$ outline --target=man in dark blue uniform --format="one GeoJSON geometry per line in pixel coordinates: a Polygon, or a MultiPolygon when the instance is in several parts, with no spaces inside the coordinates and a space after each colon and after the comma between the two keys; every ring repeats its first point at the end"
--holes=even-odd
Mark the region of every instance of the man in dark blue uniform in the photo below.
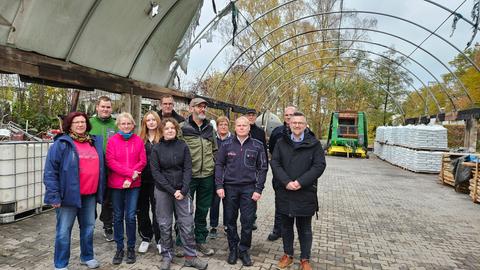
{"type": "Polygon", "coordinates": [[[239,256],[244,266],[249,266],[253,265],[249,252],[251,246],[252,232],[257,201],[261,198],[261,194],[263,190],[268,167],[263,144],[259,141],[249,136],[250,126],[248,119],[242,115],[235,122],[235,136],[224,142],[218,153],[215,168],[215,182],[218,196],[223,199],[225,217],[225,222],[227,226],[227,234],[229,249],[229,255],[227,261],[230,264],[235,264],[239,256]],[[241,237],[238,236],[237,229],[237,220],[240,209],[241,237]]]}

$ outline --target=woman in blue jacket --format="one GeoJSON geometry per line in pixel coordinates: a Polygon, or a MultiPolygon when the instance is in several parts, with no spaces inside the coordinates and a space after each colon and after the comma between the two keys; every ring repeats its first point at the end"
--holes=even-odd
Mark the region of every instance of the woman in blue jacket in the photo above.
{"type": "Polygon", "coordinates": [[[56,230],[54,260],[55,269],[67,269],[70,253],[71,232],[75,219],[78,219],[80,230],[80,263],[92,269],[100,267],[98,261],[94,258],[93,245],[93,239],[96,203],[102,203],[105,180],[104,171],[103,142],[101,137],[97,137],[89,134],[91,127],[86,114],[81,112],[72,112],[65,118],[62,126],[64,133],[57,136],[47,155],[44,174],[44,182],[46,189],[44,202],[56,209],[56,230]]]}

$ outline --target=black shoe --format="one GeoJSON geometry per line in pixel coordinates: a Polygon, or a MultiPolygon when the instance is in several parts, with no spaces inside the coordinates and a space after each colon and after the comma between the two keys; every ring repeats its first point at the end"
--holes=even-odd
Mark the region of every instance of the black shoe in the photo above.
{"type": "Polygon", "coordinates": [[[280,235],[276,233],[272,232],[268,235],[267,240],[270,241],[275,241],[279,239],[280,237],[281,239],[281,235],[280,235]]]}
{"type": "Polygon", "coordinates": [[[126,263],[128,264],[132,264],[136,262],[136,258],[135,251],[134,247],[129,247],[127,250],[127,256],[126,263]]]}
{"type": "Polygon", "coordinates": [[[257,226],[256,222],[254,222],[252,228],[252,230],[257,230],[258,227],[257,226]]]}
{"type": "Polygon", "coordinates": [[[233,265],[237,263],[238,255],[238,249],[233,249],[235,250],[230,250],[227,261],[227,263],[233,265]]]}
{"type": "Polygon", "coordinates": [[[239,257],[242,262],[243,266],[252,266],[253,264],[253,263],[248,252],[249,251],[244,251],[246,252],[241,252],[239,255],[239,257]]]}
{"type": "Polygon", "coordinates": [[[121,250],[117,250],[114,257],[112,262],[114,265],[118,265],[122,263],[124,255],[124,253],[123,249],[121,250]]]}
{"type": "Polygon", "coordinates": [[[114,240],[113,229],[109,228],[105,229],[104,230],[104,236],[106,241],[109,242],[113,241],[114,240]]]}

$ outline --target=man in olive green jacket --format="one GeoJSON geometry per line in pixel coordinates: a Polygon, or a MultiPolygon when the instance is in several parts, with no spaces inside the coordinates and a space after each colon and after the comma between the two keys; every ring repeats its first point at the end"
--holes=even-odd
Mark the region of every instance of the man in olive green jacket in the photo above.
{"type": "Polygon", "coordinates": [[[188,146],[192,157],[192,179],[190,185],[190,191],[192,198],[195,198],[195,237],[197,245],[197,250],[205,255],[209,256],[214,254],[214,250],[205,245],[208,234],[207,223],[207,215],[211,204],[214,187],[214,155],[217,150],[215,131],[206,116],[207,102],[201,98],[195,98],[191,100],[189,109],[191,114],[185,121],[181,123],[181,131],[180,138],[184,140],[188,146]]]}

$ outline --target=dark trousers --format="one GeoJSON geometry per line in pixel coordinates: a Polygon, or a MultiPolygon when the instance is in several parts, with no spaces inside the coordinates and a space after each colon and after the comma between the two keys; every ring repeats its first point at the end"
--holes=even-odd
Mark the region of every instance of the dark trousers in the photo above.
{"type": "Polygon", "coordinates": [[[294,238],[294,234],[293,227],[295,222],[297,228],[297,232],[300,244],[301,253],[300,258],[303,259],[310,259],[311,250],[312,244],[312,225],[311,227],[312,218],[311,216],[307,217],[289,217],[291,216],[281,214],[282,222],[282,234],[284,253],[293,256],[294,252],[293,248],[294,238]]]}
{"type": "Polygon", "coordinates": [[[99,218],[103,223],[103,229],[106,230],[112,230],[113,228],[113,208],[111,196],[112,191],[109,187],[105,187],[105,189],[102,206],[101,209],[101,213],[99,218]]]}
{"type": "Polygon", "coordinates": [[[211,205],[212,197],[212,190],[214,187],[214,179],[213,175],[208,177],[202,178],[192,178],[190,185],[190,193],[192,198],[195,198],[195,213],[194,217],[195,229],[195,237],[196,243],[206,243],[206,239],[208,235],[207,222],[207,217],[209,209],[211,205]]]}
{"type": "Polygon", "coordinates": [[[281,229],[282,227],[282,216],[278,211],[278,209],[277,190],[273,190],[275,191],[275,201],[274,220],[274,225],[272,230],[272,234],[273,233],[277,235],[282,235],[281,229]]]}
{"type": "Polygon", "coordinates": [[[153,236],[155,236],[155,243],[158,243],[160,239],[160,234],[159,227],[157,223],[156,214],[155,210],[154,183],[148,183],[142,182],[139,196],[137,206],[137,214],[138,232],[142,240],[146,242],[150,242],[153,236]],[[153,221],[150,218],[150,208],[152,209],[153,221]]]}
{"type": "MultiPolygon", "coordinates": [[[[220,204],[221,200],[216,193],[216,190],[214,186],[213,192],[214,192],[212,196],[212,201],[209,215],[210,219],[210,227],[215,228],[219,225],[219,220],[220,204]]],[[[225,225],[225,220],[223,223],[224,227],[225,225]]],[[[225,218],[225,214],[224,212],[224,216],[225,218]]]]}
{"type": "Polygon", "coordinates": [[[234,251],[238,247],[239,252],[245,252],[249,250],[251,246],[252,236],[252,231],[256,209],[256,202],[251,199],[255,189],[255,185],[224,185],[225,197],[223,201],[225,217],[224,218],[227,228],[227,238],[230,251],[234,251]],[[237,232],[237,221],[240,210],[241,233],[240,238],[237,232]]]}

